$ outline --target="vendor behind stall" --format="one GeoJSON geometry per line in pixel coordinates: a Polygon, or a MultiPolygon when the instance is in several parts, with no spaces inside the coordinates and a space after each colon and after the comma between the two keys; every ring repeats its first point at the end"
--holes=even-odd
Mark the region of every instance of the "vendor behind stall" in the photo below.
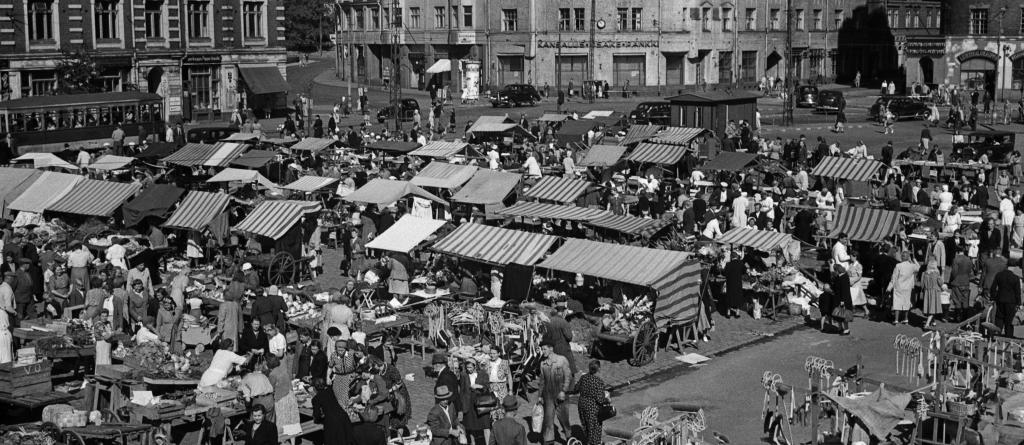
{"type": "Polygon", "coordinates": [[[248,355],[240,355],[233,353],[234,343],[231,339],[223,339],[220,344],[221,348],[214,355],[209,366],[200,378],[199,385],[200,388],[205,387],[214,386],[221,382],[236,368],[246,363],[248,359],[248,355]]]}

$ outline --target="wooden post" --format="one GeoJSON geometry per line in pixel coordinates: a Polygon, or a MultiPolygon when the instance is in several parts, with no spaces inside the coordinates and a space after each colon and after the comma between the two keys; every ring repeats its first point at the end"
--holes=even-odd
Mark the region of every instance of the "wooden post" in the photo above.
{"type": "Polygon", "coordinates": [[[811,426],[811,445],[818,445],[819,421],[818,402],[819,404],[819,389],[816,384],[812,384],[810,396],[811,398],[810,408],[811,426]]]}

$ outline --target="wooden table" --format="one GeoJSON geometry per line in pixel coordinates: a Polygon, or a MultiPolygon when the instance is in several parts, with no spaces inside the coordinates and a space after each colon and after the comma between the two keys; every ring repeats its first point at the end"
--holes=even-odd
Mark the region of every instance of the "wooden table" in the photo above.
{"type": "Polygon", "coordinates": [[[44,393],[12,398],[0,396],[0,402],[5,404],[33,410],[54,404],[65,403],[78,398],[78,396],[69,394],[64,392],[54,391],[44,393]]]}
{"type": "Polygon", "coordinates": [[[128,443],[146,445],[154,443],[155,427],[148,425],[126,424],[104,424],[102,425],[91,425],[83,427],[69,427],[63,429],[64,442],[72,445],[77,444],[86,445],[88,440],[112,441],[118,440],[123,444],[128,443]]]}

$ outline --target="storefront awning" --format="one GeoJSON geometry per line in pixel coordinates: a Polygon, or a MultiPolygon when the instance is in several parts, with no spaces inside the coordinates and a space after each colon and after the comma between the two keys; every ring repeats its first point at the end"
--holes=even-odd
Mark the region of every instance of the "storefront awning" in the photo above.
{"type": "Polygon", "coordinates": [[[418,217],[410,215],[405,215],[385,231],[366,244],[366,248],[408,253],[446,224],[446,221],[418,217]]]}
{"type": "Polygon", "coordinates": [[[762,252],[771,252],[787,245],[793,241],[792,236],[788,234],[751,228],[733,228],[714,241],[723,244],[729,244],[749,247],[762,252]]]}
{"type": "Polygon", "coordinates": [[[679,145],[659,144],[645,142],[639,144],[636,148],[627,158],[627,160],[634,162],[664,165],[673,165],[680,161],[680,160],[688,149],[688,147],[679,145]]]}
{"type": "Polygon", "coordinates": [[[546,176],[539,180],[535,185],[525,192],[526,197],[547,201],[552,201],[560,203],[569,203],[574,201],[588,189],[592,184],[585,181],[551,176],[546,176]]]}
{"type": "Polygon", "coordinates": [[[628,128],[626,136],[619,142],[619,145],[629,145],[643,141],[656,135],[663,127],[659,125],[633,125],[628,128]]]}
{"type": "Polygon", "coordinates": [[[457,229],[434,245],[433,249],[442,253],[485,263],[499,265],[516,264],[533,265],[547,253],[558,238],[554,236],[500,228],[473,223],[461,224],[457,229]]]}
{"type": "Polygon", "coordinates": [[[619,145],[596,145],[587,150],[585,157],[579,162],[578,166],[589,167],[610,167],[617,164],[622,158],[627,148],[627,147],[619,145]]]}
{"type": "Polygon", "coordinates": [[[716,157],[707,162],[704,166],[700,167],[700,170],[709,171],[725,171],[738,172],[744,170],[746,167],[755,162],[758,156],[757,154],[734,152],[720,152],[716,157]]]}
{"type": "Polygon", "coordinates": [[[882,241],[895,233],[898,228],[899,216],[898,212],[886,210],[851,206],[847,205],[836,210],[835,225],[828,237],[837,238],[839,234],[844,233],[848,235],[849,239],[855,241],[878,242],[882,241]]]}
{"type": "Polygon", "coordinates": [[[868,181],[874,177],[883,166],[881,162],[869,159],[860,159],[844,158],[836,156],[825,156],[819,164],[814,169],[810,174],[820,176],[838,179],[844,179],[854,181],[868,181]]]}
{"type": "Polygon", "coordinates": [[[445,58],[438,60],[426,70],[426,73],[433,74],[451,71],[451,63],[450,59],[445,58]]]}
{"type": "Polygon", "coordinates": [[[371,204],[375,204],[379,206],[386,206],[411,195],[426,199],[443,204],[447,204],[444,200],[407,181],[402,181],[382,179],[377,178],[372,180],[358,189],[344,197],[345,201],[371,204]]]}
{"type": "Polygon", "coordinates": [[[521,174],[515,173],[478,169],[470,180],[457,192],[451,198],[452,202],[457,202],[469,204],[496,204],[502,202],[517,187],[521,180],[521,174]]]}
{"type": "Polygon", "coordinates": [[[244,80],[249,91],[254,94],[264,94],[283,93],[289,91],[290,87],[281,74],[280,70],[275,66],[239,66],[239,74],[244,80]]]}
{"type": "Polygon", "coordinates": [[[315,176],[303,176],[295,181],[282,187],[285,189],[309,193],[314,192],[326,187],[330,186],[339,181],[339,179],[335,178],[315,176]]]}
{"type": "Polygon", "coordinates": [[[605,216],[609,213],[604,210],[555,204],[550,204],[534,202],[519,202],[512,206],[498,211],[496,213],[503,216],[514,217],[527,217],[543,219],[555,219],[575,221],[591,221],[605,216]]]}
{"type": "Polygon", "coordinates": [[[411,183],[420,187],[432,187],[448,189],[458,188],[470,180],[477,171],[477,167],[473,166],[446,163],[434,161],[430,163],[419,172],[416,176],[411,179],[411,183]]]}
{"type": "Polygon", "coordinates": [[[321,206],[318,202],[285,200],[283,201],[265,201],[257,206],[247,217],[234,227],[235,231],[263,236],[275,240],[279,239],[301,219],[304,215],[321,211],[321,206]]]}
{"type": "Polygon", "coordinates": [[[77,184],[60,199],[47,206],[46,211],[80,215],[105,217],[113,214],[116,209],[138,192],[140,185],[132,183],[122,183],[107,181],[86,179],[77,184]]]}
{"type": "Polygon", "coordinates": [[[60,199],[79,183],[85,180],[83,176],[54,172],[44,172],[16,198],[8,205],[9,209],[25,212],[41,213],[52,203],[60,199]]]}
{"type": "Polygon", "coordinates": [[[164,227],[178,229],[202,231],[212,222],[225,211],[231,199],[229,195],[222,193],[216,193],[197,191],[190,191],[177,207],[169,219],[165,222],[164,227]]]}
{"type": "Polygon", "coordinates": [[[139,223],[145,218],[149,216],[154,216],[160,218],[165,217],[173,206],[180,198],[184,194],[185,190],[170,184],[155,184],[146,188],[139,194],[137,198],[126,204],[122,208],[124,220],[126,226],[133,226],[139,223]]]}

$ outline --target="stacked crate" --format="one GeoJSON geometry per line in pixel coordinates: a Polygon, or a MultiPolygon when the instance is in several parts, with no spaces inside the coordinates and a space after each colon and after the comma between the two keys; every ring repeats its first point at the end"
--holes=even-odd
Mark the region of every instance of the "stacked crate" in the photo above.
{"type": "Polygon", "coordinates": [[[47,393],[52,391],[51,373],[52,369],[52,362],[48,360],[43,360],[32,364],[18,365],[11,363],[0,364],[0,396],[7,398],[17,398],[31,395],[47,393]]]}

